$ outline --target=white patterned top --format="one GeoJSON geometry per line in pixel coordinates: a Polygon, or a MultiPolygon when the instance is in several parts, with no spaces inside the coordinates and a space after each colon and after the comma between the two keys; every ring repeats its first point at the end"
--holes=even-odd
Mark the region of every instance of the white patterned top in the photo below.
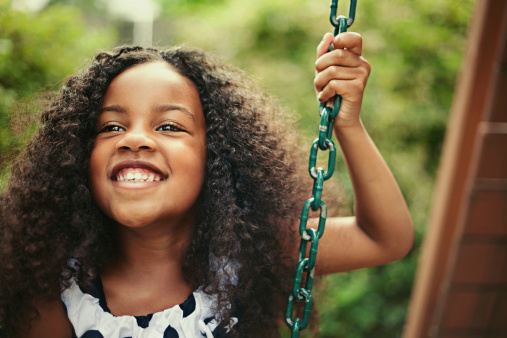
{"type": "Polygon", "coordinates": [[[62,293],[62,299],[67,309],[67,314],[74,328],[74,337],[85,338],[125,338],[129,337],[148,338],[165,338],[202,337],[211,338],[224,337],[230,328],[239,321],[234,316],[227,328],[219,327],[216,315],[212,311],[213,306],[216,302],[216,296],[211,296],[199,289],[192,293],[183,303],[160,312],[144,316],[115,316],[111,314],[107,306],[100,280],[94,284],[96,291],[92,294],[82,291],[76,283],[62,293]]]}

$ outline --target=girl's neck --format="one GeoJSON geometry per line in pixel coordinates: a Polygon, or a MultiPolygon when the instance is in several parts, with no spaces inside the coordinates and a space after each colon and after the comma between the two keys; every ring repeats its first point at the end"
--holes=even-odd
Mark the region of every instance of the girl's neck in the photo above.
{"type": "Polygon", "coordinates": [[[193,229],[193,225],[188,224],[170,227],[168,226],[133,228],[117,225],[118,250],[111,261],[119,269],[125,269],[125,271],[140,270],[149,274],[150,270],[167,267],[173,268],[178,267],[181,271],[184,255],[190,242],[193,229]]]}
{"type": "Polygon", "coordinates": [[[133,229],[119,225],[117,230],[118,236],[118,251],[104,267],[101,273],[104,290],[108,304],[113,314],[118,315],[127,314],[136,315],[156,312],[180,303],[186,299],[192,290],[183,277],[182,269],[183,259],[194,227],[178,227],[174,230],[167,229],[133,229]]]}

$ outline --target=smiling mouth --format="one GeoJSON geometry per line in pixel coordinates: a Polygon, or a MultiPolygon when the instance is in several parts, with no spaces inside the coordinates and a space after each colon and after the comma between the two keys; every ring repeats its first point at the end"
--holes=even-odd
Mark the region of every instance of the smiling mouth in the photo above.
{"type": "Polygon", "coordinates": [[[165,179],[161,175],[152,170],[147,168],[130,167],[128,168],[124,168],[119,171],[114,179],[116,181],[125,181],[134,183],[143,182],[147,182],[162,181],[165,179]]]}

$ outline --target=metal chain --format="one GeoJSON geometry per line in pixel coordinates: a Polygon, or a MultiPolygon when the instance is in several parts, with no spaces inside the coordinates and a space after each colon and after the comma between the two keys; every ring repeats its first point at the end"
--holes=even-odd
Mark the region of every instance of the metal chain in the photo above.
{"type": "MultiPolygon", "coordinates": [[[[332,140],[332,133],[334,120],[338,114],[341,104],[341,96],[335,95],[333,107],[327,107],[325,103],[320,103],[319,108],[320,121],[318,138],[314,140],[310,150],[309,167],[309,174],[314,180],[312,195],[304,204],[300,218],[299,232],[301,237],[298,262],[291,292],[288,298],[286,314],[286,323],[292,331],[291,338],[299,338],[299,332],[308,326],[310,318],[312,302],[312,288],[315,275],[315,264],[319,241],[324,232],[327,215],[327,206],[321,199],[324,181],[332,176],[335,168],[336,148],[332,140]],[[320,167],[316,168],[317,154],[319,149],[323,151],[329,150],[328,165],[327,171],[320,167]],[[318,229],[307,228],[307,224],[310,208],[314,211],[320,210],[318,229]],[[303,318],[293,318],[294,301],[304,302],[303,318]],[[308,242],[310,244],[309,257],[306,256],[308,242]],[[306,273],[304,287],[300,286],[306,273]]],[[[335,28],[333,32],[335,36],[347,30],[353,24],[357,0],[350,1],[348,18],[341,16],[336,16],[338,4],[338,0],[331,0],[330,21],[335,28]]],[[[331,44],[329,51],[334,48],[331,44]]]]}

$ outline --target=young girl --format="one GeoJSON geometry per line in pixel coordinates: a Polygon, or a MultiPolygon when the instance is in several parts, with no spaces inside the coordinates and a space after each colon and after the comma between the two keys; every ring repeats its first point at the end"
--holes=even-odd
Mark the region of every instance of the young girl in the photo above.
{"type": "MultiPolygon", "coordinates": [[[[264,337],[277,336],[290,287],[299,243],[292,234],[297,232],[301,204],[308,198],[308,178],[298,175],[299,158],[293,147],[294,138],[278,107],[255,89],[242,72],[225,65],[202,52],[184,48],[163,49],[126,47],[98,55],[89,70],[66,81],[60,96],[43,115],[40,128],[13,166],[9,185],[1,197],[0,324],[8,337],[264,337]]],[[[317,49],[315,86],[320,102],[331,100],[336,93],[344,100],[333,128],[346,160],[355,193],[355,217],[328,218],[317,258],[317,272],[325,274],[384,264],[403,257],[411,247],[413,234],[410,216],[398,186],[359,119],[363,91],[371,68],[361,56],[362,42],[359,34],[345,33],[337,37],[327,34],[317,49]],[[332,43],[336,49],[326,53],[332,43]]]]}

